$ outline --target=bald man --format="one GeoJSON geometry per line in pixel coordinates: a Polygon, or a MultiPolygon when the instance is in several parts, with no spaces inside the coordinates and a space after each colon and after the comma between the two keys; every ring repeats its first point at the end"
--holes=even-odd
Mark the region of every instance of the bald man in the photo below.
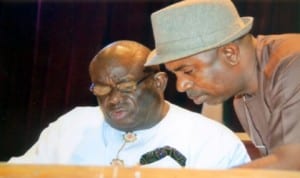
{"type": "Polygon", "coordinates": [[[91,107],[77,107],[49,125],[42,133],[38,141],[23,156],[10,159],[9,163],[32,163],[98,165],[102,166],[115,165],[131,166],[142,165],[153,167],[178,168],[182,167],[208,169],[225,169],[249,162],[249,157],[243,144],[231,131],[222,125],[197,113],[191,112],[164,100],[164,92],[168,79],[166,73],[160,72],[158,66],[144,67],[150,49],[134,41],[117,41],[103,48],[92,60],[89,67],[91,82],[90,92],[97,98],[99,106],[91,107]]]}

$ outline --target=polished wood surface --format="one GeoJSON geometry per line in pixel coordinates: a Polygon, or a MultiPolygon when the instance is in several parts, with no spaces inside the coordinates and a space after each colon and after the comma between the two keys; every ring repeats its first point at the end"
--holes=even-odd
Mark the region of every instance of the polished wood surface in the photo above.
{"type": "Polygon", "coordinates": [[[52,165],[24,165],[4,164],[0,164],[0,178],[300,178],[300,172],[289,171],[248,169],[215,170],[205,170],[177,169],[150,168],[134,167],[129,168],[115,167],[108,167],[86,166],[74,166],[52,165]]]}

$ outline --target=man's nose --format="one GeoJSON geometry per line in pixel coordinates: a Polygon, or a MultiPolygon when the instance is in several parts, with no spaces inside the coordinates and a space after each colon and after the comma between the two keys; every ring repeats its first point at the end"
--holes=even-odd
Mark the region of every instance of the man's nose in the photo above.
{"type": "Polygon", "coordinates": [[[189,89],[193,86],[193,82],[189,80],[182,78],[178,77],[177,80],[176,85],[178,92],[187,92],[185,91],[189,89]]]}
{"type": "Polygon", "coordinates": [[[122,96],[121,92],[115,89],[113,89],[110,94],[109,97],[109,103],[113,104],[117,104],[120,103],[122,96]]]}

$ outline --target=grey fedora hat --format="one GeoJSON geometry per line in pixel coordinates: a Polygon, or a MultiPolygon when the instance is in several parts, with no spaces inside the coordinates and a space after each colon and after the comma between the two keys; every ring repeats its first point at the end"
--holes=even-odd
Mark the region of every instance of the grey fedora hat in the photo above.
{"type": "Polygon", "coordinates": [[[228,43],[242,36],[251,30],[253,22],[253,17],[240,17],[233,3],[229,0],[186,0],[173,4],[151,14],[152,27],[155,41],[155,48],[148,57],[146,66],[151,65],[165,63],[218,47],[228,43]]]}

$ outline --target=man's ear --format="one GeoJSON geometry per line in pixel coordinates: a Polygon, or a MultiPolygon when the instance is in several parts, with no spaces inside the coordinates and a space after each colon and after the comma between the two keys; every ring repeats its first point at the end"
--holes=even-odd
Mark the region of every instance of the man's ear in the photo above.
{"type": "Polygon", "coordinates": [[[221,52],[224,58],[226,63],[230,64],[232,66],[237,65],[240,61],[239,62],[240,58],[239,54],[240,56],[239,46],[237,44],[233,43],[230,43],[222,47],[221,48],[221,52]]]}
{"type": "Polygon", "coordinates": [[[154,77],[154,83],[155,87],[159,89],[160,89],[163,93],[167,85],[168,78],[166,73],[164,72],[159,72],[155,74],[154,77]]]}

